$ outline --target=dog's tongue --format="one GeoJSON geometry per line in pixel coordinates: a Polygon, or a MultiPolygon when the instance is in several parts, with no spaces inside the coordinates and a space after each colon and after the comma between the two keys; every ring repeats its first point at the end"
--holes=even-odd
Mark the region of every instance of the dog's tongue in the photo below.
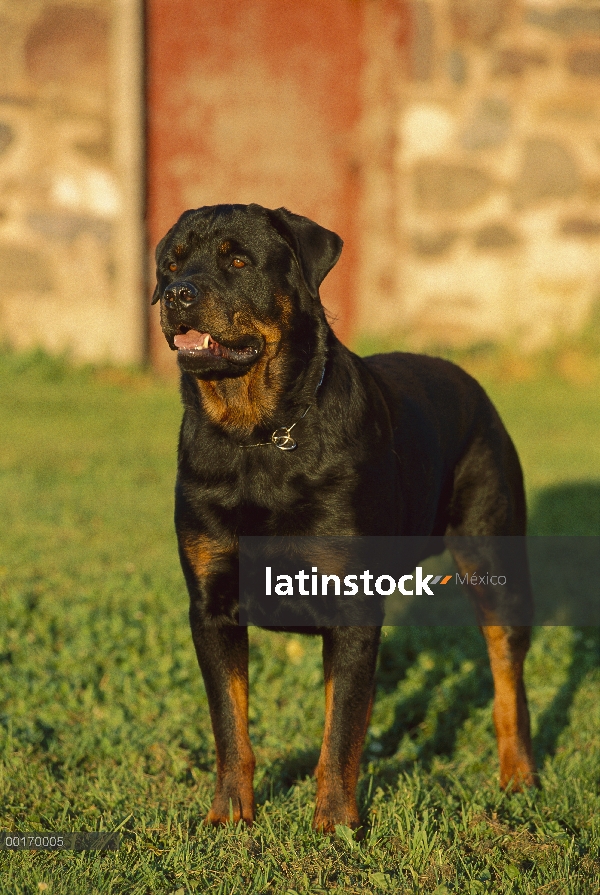
{"type": "Polygon", "coordinates": [[[201,333],[194,330],[190,330],[184,334],[175,335],[174,340],[174,345],[179,349],[185,349],[189,350],[198,349],[203,349],[208,348],[210,337],[210,335],[206,333],[201,333]]]}

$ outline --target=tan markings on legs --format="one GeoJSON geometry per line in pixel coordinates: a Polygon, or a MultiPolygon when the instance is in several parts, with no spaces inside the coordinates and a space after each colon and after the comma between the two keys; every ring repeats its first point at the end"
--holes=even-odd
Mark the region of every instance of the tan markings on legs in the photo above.
{"type": "Polygon", "coordinates": [[[228,823],[231,819],[235,824],[241,819],[249,824],[253,823],[255,806],[254,801],[253,780],[255,760],[248,733],[248,680],[234,674],[228,680],[227,691],[230,701],[231,720],[233,728],[230,732],[231,739],[227,746],[227,752],[223,753],[216,737],[217,755],[217,786],[213,803],[206,819],[206,823],[217,824],[228,823]]]}
{"type": "Polygon", "coordinates": [[[200,579],[217,570],[221,561],[232,557],[237,552],[237,542],[232,539],[231,543],[216,541],[204,535],[190,534],[183,534],[181,538],[182,547],[187,558],[196,575],[200,579]]]}
{"type": "Polygon", "coordinates": [[[529,629],[494,626],[484,626],[482,630],[486,641],[494,683],[494,701],[493,716],[497,740],[500,763],[500,783],[502,787],[518,791],[525,785],[534,785],[538,783],[532,751],[529,715],[523,679],[523,665],[529,642],[529,629]]]}
{"type": "Polygon", "coordinates": [[[356,801],[356,789],[360,767],[360,761],[364,740],[370,717],[373,703],[373,695],[370,697],[366,713],[358,718],[358,728],[352,731],[337,731],[338,735],[350,735],[350,747],[345,756],[345,760],[340,764],[339,745],[334,742],[334,729],[335,691],[333,679],[327,679],[325,683],[325,722],[323,739],[319,761],[315,772],[317,779],[317,795],[313,827],[327,833],[334,832],[336,824],[343,824],[355,829],[359,824],[358,807],[356,801]]]}
{"type": "Polygon", "coordinates": [[[364,742],[370,719],[375,695],[371,693],[365,713],[361,719],[362,722],[359,727],[354,733],[351,743],[351,748],[348,757],[346,766],[342,771],[342,777],[344,784],[345,791],[351,796],[355,805],[355,795],[360,769],[360,760],[362,753],[364,742]]]}
{"type": "Polygon", "coordinates": [[[330,748],[333,719],[333,682],[330,678],[325,680],[325,713],[324,732],[319,761],[315,772],[318,784],[318,790],[327,790],[326,768],[327,762],[330,757],[331,746],[330,748]]]}
{"type": "Polygon", "coordinates": [[[317,789],[315,813],[313,821],[313,827],[324,832],[335,832],[336,814],[342,814],[345,809],[340,783],[341,769],[336,762],[332,747],[334,691],[334,686],[332,678],[325,678],[325,719],[323,740],[319,760],[315,772],[317,780],[317,789]]]}
{"type": "MultiPolygon", "coordinates": [[[[494,684],[494,702],[493,715],[500,765],[500,787],[518,791],[525,785],[537,785],[538,781],[532,751],[529,715],[523,678],[523,664],[529,647],[530,629],[526,627],[512,627],[499,625],[484,585],[468,585],[468,590],[475,603],[478,617],[487,647],[494,684]]],[[[465,561],[456,553],[452,553],[461,575],[478,575],[479,570],[476,564],[465,561]]]]}

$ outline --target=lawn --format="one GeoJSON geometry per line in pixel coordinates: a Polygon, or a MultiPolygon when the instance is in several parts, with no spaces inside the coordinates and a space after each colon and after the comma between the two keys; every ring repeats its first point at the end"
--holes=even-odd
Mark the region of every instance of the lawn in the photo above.
{"type": "MultiPolygon", "coordinates": [[[[526,893],[586,895],[599,892],[600,799],[598,793],[600,746],[598,633],[595,629],[537,628],[526,668],[535,746],[543,789],[509,797],[500,792],[491,714],[491,680],[482,639],[475,628],[402,628],[385,630],[378,669],[378,695],[365,750],[359,792],[365,835],[361,843],[342,827],[333,839],[311,831],[315,791],[313,776],[323,724],[323,695],[318,641],[251,630],[251,735],[257,758],[257,821],[253,828],[208,829],[202,825],[214,784],[214,754],[207,704],[188,629],[186,593],[178,564],[172,520],[172,498],[180,408],[176,386],[141,373],[109,370],[78,370],[40,355],[0,354],[0,489],[4,520],[0,533],[0,831],[122,830],[119,852],[0,852],[0,893],[40,893],[264,893],[526,893]]],[[[523,379],[483,377],[522,455],[528,486],[533,534],[600,534],[600,388],[548,373],[523,379]]]]}

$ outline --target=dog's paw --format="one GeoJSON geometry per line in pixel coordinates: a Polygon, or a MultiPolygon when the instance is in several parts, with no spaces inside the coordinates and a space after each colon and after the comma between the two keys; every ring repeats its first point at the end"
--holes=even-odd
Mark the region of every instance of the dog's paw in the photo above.
{"type": "Polygon", "coordinates": [[[360,822],[357,805],[355,799],[329,798],[331,799],[318,799],[312,824],[313,829],[323,833],[330,834],[335,833],[336,826],[341,825],[354,830],[360,826],[360,822]]]}
{"type": "Polygon", "coordinates": [[[507,763],[501,767],[500,781],[500,785],[502,789],[509,793],[521,792],[525,789],[533,787],[539,788],[540,784],[539,777],[534,765],[528,760],[507,763]]]}
{"type": "Polygon", "coordinates": [[[249,826],[253,825],[255,810],[253,793],[234,791],[216,793],[211,807],[204,823],[216,826],[231,823],[237,824],[241,819],[249,826]]]}

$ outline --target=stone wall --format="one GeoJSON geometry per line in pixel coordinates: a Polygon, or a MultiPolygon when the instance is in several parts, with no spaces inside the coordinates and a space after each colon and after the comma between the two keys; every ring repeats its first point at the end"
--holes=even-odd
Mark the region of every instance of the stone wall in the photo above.
{"type": "MultiPolygon", "coordinates": [[[[314,6],[334,9],[355,43],[340,43],[338,26],[323,30],[322,41],[306,49],[314,9],[303,21],[300,7],[249,0],[232,29],[220,14],[222,0],[193,4],[210,22],[192,34],[186,65],[207,60],[211,77],[242,51],[262,64],[264,87],[249,65],[234,80],[227,107],[238,110],[222,132],[226,152],[208,153],[205,169],[187,170],[154,164],[150,140],[150,212],[176,176],[197,192],[169,197],[183,206],[222,196],[287,203],[335,228],[346,238],[345,258],[324,288],[341,333],[407,343],[416,348],[506,341],[524,350],[540,349],[584,328],[600,296],[600,0],[347,0],[314,6]],[[306,126],[280,86],[294,72],[300,96],[318,110],[329,131],[306,126]],[[277,110],[259,135],[263,143],[248,142],[248,121],[256,120],[256,90],[266,111],[277,110]],[[233,55],[221,53],[217,24],[228,40],[240,31],[242,19],[257,30],[250,43],[238,40],[233,55]],[[337,161],[323,190],[313,160],[326,151],[337,161]],[[286,103],[284,118],[299,130],[296,155],[278,122],[286,103]],[[283,53],[275,13],[295,19],[285,35],[292,49],[283,53]],[[232,157],[252,173],[247,182],[232,181],[232,157]],[[322,202],[335,195],[331,214],[310,198],[312,189],[322,202]],[[355,105],[358,113],[339,128],[336,117],[355,105]],[[289,169],[296,156],[303,162],[295,176],[289,169]],[[249,96],[252,114],[240,115],[249,96]],[[255,168],[265,189],[257,193],[255,168]]],[[[147,348],[148,319],[143,214],[143,0],[0,0],[0,342],[70,351],[77,359],[139,361],[147,348]]],[[[152,85],[184,71],[181,53],[171,54],[169,40],[192,26],[192,17],[170,15],[175,0],[146,2],[149,26],[148,119],[161,151],[185,123],[177,104],[183,95],[190,109],[220,102],[205,71],[194,95],[170,93],[174,114],[165,115],[152,85]],[[158,34],[165,34],[166,64],[153,63],[152,11],[164,7],[158,34]]],[[[194,117],[189,134],[191,155],[203,151],[194,117]]]]}
{"type": "Polygon", "coordinates": [[[142,280],[141,157],[140,125],[141,111],[139,4],[133,0],[99,0],[71,3],[42,0],[0,0],[0,340],[22,349],[41,345],[52,351],[68,351],[77,359],[108,359],[131,362],[142,359],[144,340],[144,317],[142,280]]]}
{"type": "Polygon", "coordinates": [[[365,76],[364,181],[372,186],[365,191],[364,223],[383,222],[379,232],[365,227],[359,332],[403,339],[415,347],[509,341],[527,351],[541,348],[585,326],[600,295],[600,5],[594,2],[560,3],[553,0],[403,0],[382,0],[366,5],[365,37],[369,61],[365,76]],[[373,142],[388,146],[387,160],[373,156],[373,142]]]}

